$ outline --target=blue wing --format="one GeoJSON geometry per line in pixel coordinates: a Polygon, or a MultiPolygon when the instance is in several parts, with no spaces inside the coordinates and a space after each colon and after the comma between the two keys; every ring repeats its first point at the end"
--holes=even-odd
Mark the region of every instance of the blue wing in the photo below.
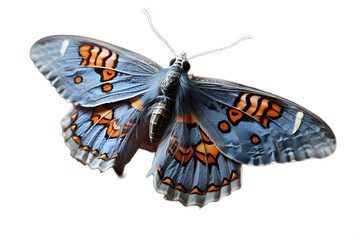
{"type": "Polygon", "coordinates": [[[154,186],[157,191],[164,194],[166,199],[180,201],[184,206],[195,205],[201,207],[212,201],[217,201],[230,194],[241,187],[241,164],[231,160],[221,153],[214,144],[195,121],[190,111],[187,115],[179,115],[175,116],[175,120],[169,128],[168,132],[161,143],[158,147],[152,168],[149,173],[154,175],[154,186]]]}
{"type": "Polygon", "coordinates": [[[157,79],[154,75],[163,69],[159,65],[147,58],[138,54],[122,48],[97,40],[83,37],[62,35],[64,36],[52,36],[41,39],[32,46],[30,53],[31,58],[39,69],[57,90],[61,96],[71,103],[88,107],[99,106],[97,105],[120,101],[128,99],[145,94],[152,83],[149,79],[157,79]]]}
{"type": "Polygon", "coordinates": [[[274,162],[281,163],[312,158],[322,158],[328,156],[334,152],[336,147],[336,141],[335,136],[330,128],[324,121],[314,114],[302,107],[281,97],[256,89],[226,81],[208,78],[194,77],[191,82],[194,86],[190,88],[190,108],[194,115],[195,119],[220,151],[229,158],[241,163],[255,165],[264,165],[274,162]]]}
{"type": "Polygon", "coordinates": [[[132,98],[132,99],[110,104],[106,104],[91,108],[76,106],[70,112],[61,122],[66,145],[70,148],[71,155],[77,160],[93,169],[98,169],[103,172],[112,167],[114,168],[118,175],[122,174],[124,167],[130,160],[140,146],[146,134],[146,108],[142,103],[140,98],[132,98]]]}

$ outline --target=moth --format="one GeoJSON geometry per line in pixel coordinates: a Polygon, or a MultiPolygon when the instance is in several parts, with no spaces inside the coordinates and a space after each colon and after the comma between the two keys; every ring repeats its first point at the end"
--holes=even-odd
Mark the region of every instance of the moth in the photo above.
{"type": "MultiPolygon", "coordinates": [[[[35,65],[56,89],[59,94],[74,106],[67,116],[61,121],[65,142],[74,158],[93,169],[104,171],[113,168],[118,175],[122,175],[125,167],[139,148],[156,152],[149,174],[154,176],[154,186],[157,192],[164,194],[166,199],[180,201],[184,206],[195,205],[201,207],[210,202],[217,201],[241,187],[241,164],[260,166],[275,162],[284,163],[312,158],[323,158],[332,154],[336,147],[335,135],[327,124],[320,118],[308,110],[286,99],[264,91],[239,84],[218,79],[189,75],[190,63],[186,53],[177,54],[153,26],[149,14],[145,11],[152,29],[172,51],[175,57],[166,68],[139,54],[102,41],[84,37],[66,35],[52,36],[41,39],[32,46],[30,55],[35,65]]],[[[197,56],[224,49],[223,48],[206,52],[197,56]]],[[[241,39],[229,47],[245,39],[241,39]]]]}

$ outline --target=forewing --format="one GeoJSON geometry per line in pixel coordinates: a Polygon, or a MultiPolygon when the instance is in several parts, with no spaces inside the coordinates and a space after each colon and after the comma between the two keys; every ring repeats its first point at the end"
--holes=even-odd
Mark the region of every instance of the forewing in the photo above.
{"type": "Polygon", "coordinates": [[[61,36],[52,36],[41,39],[33,45],[30,52],[30,56],[39,70],[51,83],[54,86],[61,96],[71,103],[88,107],[96,106],[102,104],[120,101],[144,94],[151,84],[151,80],[154,75],[162,69],[159,65],[147,58],[138,54],[122,48],[97,40],[83,37],[63,35],[61,36]]]}
{"type": "Polygon", "coordinates": [[[312,158],[322,158],[328,156],[334,152],[336,147],[336,141],[335,136],[329,126],[320,118],[306,109],[288,100],[260,90],[226,81],[207,78],[195,77],[191,80],[195,86],[190,94],[192,103],[191,108],[196,120],[223,154],[239,162],[254,165],[263,165],[275,162],[281,163],[312,158]]]}
{"type": "Polygon", "coordinates": [[[233,191],[241,187],[241,164],[231,160],[221,153],[201,128],[195,121],[191,113],[189,113],[185,116],[175,116],[175,121],[170,127],[168,132],[159,146],[154,160],[152,168],[149,173],[154,175],[154,187],[160,193],[164,194],[166,199],[180,201],[184,206],[195,205],[201,207],[211,202],[220,200],[223,196],[227,196],[233,191]]]}
{"type": "Polygon", "coordinates": [[[139,98],[132,98],[132,99],[119,102],[92,107],[91,108],[79,106],[74,107],[66,117],[61,122],[66,145],[70,148],[71,155],[79,161],[93,169],[98,169],[101,171],[105,171],[113,166],[116,172],[121,175],[125,165],[128,163],[139,147],[145,135],[144,130],[146,127],[146,115],[143,104],[139,98]]]}

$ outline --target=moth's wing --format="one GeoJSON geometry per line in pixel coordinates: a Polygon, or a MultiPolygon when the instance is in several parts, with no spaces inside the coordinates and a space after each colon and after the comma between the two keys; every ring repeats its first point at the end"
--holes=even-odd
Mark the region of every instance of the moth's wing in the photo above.
{"type": "Polygon", "coordinates": [[[233,191],[241,187],[241,164],[231,160],[222,154],[194,120],[191,113],[185,116],[175,116],[175,120],[169,128],[169,130],[158,147],[153,164],[152,168],[148,174],[154,175],[154,186],[157,192],[164,194],[167,200],[177,200],[186,206],[195,205],[201,207],[211,202],[220,200],[223,196],[227,196],[233,191]]]}
{"type": "Polygon", "coordinates": [[[317,116],[308,110],[290,101],[270,93],[242,85],[217,79],[195,77],[191,80],[193,85],[189,95],[191,99],[191,108],[196,120],[221,152],[228,157],[240,163],[255,165],[264,165],[274,162],[281,163],[312,158],[322,158],[330,155],[335,151],[336,145],[335,135],[327,124],[317,116]]]}
{"type": "Polygon", "coordinates": [[[117,46],[97,40],[84,37],[65,35],[47,37],[40,40],[33,45],[30,52],[30,56],[38,69],[51,83],[62,97],[75,105],[80,105],[88,107],[98,106],[102,104],[120,101],[132,98],[144,94],[151,84],[151,80],[158,79],[151,77],[162,69],[159,65],[147,58],[138,54],[117,46]]]}
{"type": "Polygon", "coordinates": [[[93,169],[98,169],[103,172],[112,167],[120,175],[122,174],[124,167],[130,160],[140,146],[145,135],[144,130],[146,127],[146,117],[145,108],[140,98],[136,97],[131,99],[119,102],[92,107],[75,106],[61,122],[66,145],[70,148],[71,155],[77,160],[93,169]]]}

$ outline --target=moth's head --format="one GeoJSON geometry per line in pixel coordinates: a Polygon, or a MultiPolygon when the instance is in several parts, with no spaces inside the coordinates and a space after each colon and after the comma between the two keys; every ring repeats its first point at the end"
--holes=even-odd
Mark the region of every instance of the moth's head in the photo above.
{"type": "Polygon", "coordinates": [[[177,67],[181,69],[187,74],[190,69],[190,64],[187,60],[187,54],[184,52],[181,53],[171,60],[169,66],[173,67],[177,67]]]}

